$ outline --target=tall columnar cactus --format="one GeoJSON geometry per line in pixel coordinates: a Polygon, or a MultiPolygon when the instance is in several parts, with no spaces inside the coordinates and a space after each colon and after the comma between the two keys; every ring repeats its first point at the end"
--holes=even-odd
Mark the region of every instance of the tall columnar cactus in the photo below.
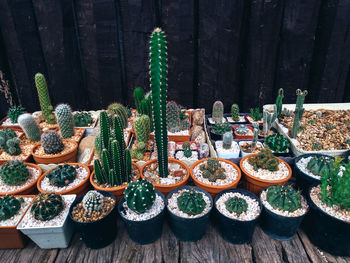
{"type": "Polygon", "coordinates": [[[226,132],[225,134],[224,132],[223,139],[223,148],[226,149],[231,149],[233,138],[233,136],[231,132],[226,132]]]}
{"type": "Polygon", "coordinates": [[[167,127],[168,131],[173,133],[180,132],[181,130],[181,121],[180,116],[181,110],[180,108],[175,101],[169,101],[166,106],[167,114],[167,127]]]}
{"type": "Polygon", "coordinates": [[[276,105],[274,105],[274,109],[273,113],[270,112],[266,109],[263,110],[263,133],[266,137],[267,136],[272,126],[272,125],[275,121],[277,117],[277,112],[276,107],[277,109],[276,105]]]}
{"type": "Polygon", "coordinates": [[[233,104],[231,108],[232,118],[234,122],[239,122],[239,106],[237,104],[233,104]]]}
{"type": "Polygon", "coordinates": [[[17,155],[19,155],[22,151],[20,145],[20,140],[17,136],[14,130],[10,129],[3,129],[5,130],[0,130],[0,148],[7,153],[14,156],[17,155]]]}
{"type": "Polygon", "coordinates": [[[37,195],[33,201],[32,207],[31,208],[31,212],[33,215],[35,219],[42,221],[47,221],[52,219],[59,215],[62,211],[64,207],[64,203],[62,197],[59,195],[52,193],[42,193],[38,195],[37,195]]]}
{"type": "Polygon", "coordinates": [[[83,197],[82,203],[83,207],[88,213],[92,213],[96,212],[101,211],[104,205],[104,197],[101,193],[97,192],[99,191],[91,190],[83,197]]]}
{"type": "Polygon", "coordinates": [[[137,141],[138,150],[145,150],[146,147],[148,143],[151,128],[150,125],[150,120],[148,116],[146,115],[141,115],[137,117],[136,117],[133,122],[137,141]]]}
{"type": "Polygon", "coordinates": [[[44,75],[40,73],[36,73],[35,76],[35,82],[39,98],[41,109],[45,117],[47,123],[50,124],[55,124],[55,117],[53,111],[53,107],[51,103],[48,91],[46,80],[44,75]]]}
{"type": "Polygon", "coordinates": [[[253,136],[251,148],[254,150],[256,148],[257,144],[258,137],[259,133],[259,124],[255,122],[254,124],[253,122],[254,134],[253,136]]]}
{"type": "Polygon", "coordinates": [[[167,124],[167,110],[166,106],[167,90],[167,51],[165,34],[160,28],[156,28],[151,35],[150,44],[150,84],[152,93],[151,97],[152,105],[152,118],[154,122],[155,138],[157,148],[159,177],[168,177],[168,147],[167,124]]]}
{"type": "Polygon", "coordinates": [[[30,174],[27,168],[27,165],[25,164],[21,161],[17,159],[13,160],[11,160],[1,166],[0,171],[0,177],[4,184],[14,186],[22,185],[23,184],[29,179],[30,175],[30,174]]]}
{"type": "Polygon", "coordinates": [[[37,123],[32,115],[28,113],[26,113],[19,116],[18,121],[19,124],[28,139],[33,142],[37,142],[40,141],[41,132],[39,127],[37,123]]]}
{"type": "Polygon", "coordinates": [[[300,89],[297,89],[296,93],[297,97],[296,106],[294,113],[294,119],[293,123],[292,132],[291,134],[294,139],[298,136],[297,135],[299,128],[299,124],[302,118],[302,117],[304,110],[303,105],[305,98],[305,97],[308,93],[307,89],[302,92],[300,89]]]}
{"type": "Polygon", "coordinates": [[[6,220],[17,214],[21,207],[21,203],[25,202],[24,201],[22,197],[18,198],[18,199],[12,196],[7,196],[7,195],[3,197],[0,197],[0,221],[5,220],[6,220]]]}
{"type": "Polygon", "coordinates": [[[113,103],[109,105],[107,109],[110,114],[111,112],[112,116],[118,116],[119,118],[123,129],[127,128],[128,124],[128,113],[126,107],[119,103],[113,103]]]}
{"type": "Polygon", "coordinates": [[[298,209],[302,207],[301,202],[301,194],[290,186],[275,185],[268,188],[267,193],[266,199],[269,204],[274,208],[280,210],[291,212],[293,212],[298,209]]]}
{"type": "Polygon", "coordinates": [[[145,212],[151,208],[154,203],[156,198],[156,194],[154,188],[154,186],[149,182],[145,180],[142,180],[138,181],[129,183],[128,187],[125,189],[125,193],[124,194],[127,204],[128,208],[137,213],[141,214],[145,212]]]}
{"type": "Polygon", "coordinates": [[[142,111],[141,106],[141,102],[144,98],[145,95],[143,89],[139,87],[136,87],[134,90],[134,94],[133,92],[136,108],[137,108],[137,112],[140,114],[145,114],[142,111]]]}
{"type": "Polygon", "coordinates": [[[212,120],[217,123],[221,123],[223,118],[224,110],[224,106],[222,102],[220,101],[215,101],[212,108],[212,120]]]}
{"type": "Polygon", "coordinates": [[[179,210],[191,216],[201,214],[204,210],[206,206],[206,203],[201,192],[196,192],[196,191],[192,189],[188,191],[184,191],[177,199],[177,203],[179,210]]]}
{"type": "Polygon", "coordinates": [[[61,104],[56,107],[55,113],[58,125],[61,132],[62,137],[65,138],[70,138],[75,135],[74,134],[74,119],[70,106],[67,104],[61,104]]]}
{"type": "Polygon", "coordinates": [[[283,103],[282,102],[284,96],[284,92],[282,88],[280,88],[278,92],[278,95],[276,99],[275,105],[276,107],[274,112],[276,112],[276,116],[279,120],[282,116],[282,107],[283,103]]]}
{"type": "Polygon", "coordinates": [[[64,145],[61,138],[60,137],[55,131],[49,131],[51,130],[47,131],[41,135],[41,144],[46,154],[57,154],[61,152],[64,148],[64,145]]]}
{"type": "Polygon", "coordinates": [[[235,213],[238,215],[242,214],[242,213],[247,211],[248,205],[247,201],[245,199],[235,196],[230,198],[225,202],[225,206],[227,210],[231,213],[235,213]]]}
{"type": "Polygon", "coordinates": [[[24,108],[20,106],[14,106],[10,108],[9,108],[8,112],[8,116],[12,123],[17,123],[18,119],[18,118],[20,115],[25,113],[26,112],[24,108]]]}

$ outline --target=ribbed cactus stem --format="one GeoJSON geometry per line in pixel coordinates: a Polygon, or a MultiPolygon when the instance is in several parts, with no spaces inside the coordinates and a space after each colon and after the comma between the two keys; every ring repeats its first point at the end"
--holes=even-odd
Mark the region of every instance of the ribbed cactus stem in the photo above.
{"type": "Polygon", "coordinates": [[[141,107],[141,102],[144,98],[144,92],[142,88],[138,87],[137,86],[134,90],[134,97],[135,103],[137,110],[137,111],[139,114],[143,114],[141,107]]]}
{"type": "Polygon", "coordinates": [[[51,103],[48,91],[46,80],[44,75],[40,73],[36,73],[35,76],[35,82],[39,98],[41,109],[45,117],[47,123],[50,124],[55,124],[55,117],[53,113],[53,107],[51,103]]]}
{"type": "Polygon", "coordinates": [[[222,102],[220,101],[215,101],[212,108],[212,120],[217,123],[221,123],[223,118],[224,108],[224,106],[222,102]]]}
{"type": "Polygon", "coordinates": [[[32,115],[28,113],[27,113],[20,115],[18,119],[18,122],[20,126],[25,133],[26,137],[31,141],[33,142],[37,142],[40,141],[41,132],[39,127],[37,123],[32,115]]]}
{"type": "Polygon", "coordinates": [[[67,104],[61,104],[56,107],[55,113],[58,125],[61,132],[62,137],[65,138],[70,138],[75,135],[74,134],[74,119],[70,106],[67,104]]]}
{"type": "Polygon", "coordinates": [[[294,113],[294,117],[292,131],[292,138],[296,139],[298,132],[299,128],[299,124],[302,118],[302,117],[304,110],[303,105],[305,98],[309,91],[305,90],[303,92],[299,89],[298,88],[296,92],[297,98],[296,105],[294,113]]]}
{"type": "Polygon", "coordinates": [[[274,109],[273,113],[270,112],[266,109],[263,110],[263,133],[266,137],[267,136],[272,126],[272,125],[275,121],[277,117],[277,112],[276,107],[277,109],[276,105],[274,105],[274,109]]]}
{"type": "Polygon", "coordinates": [[[257,145],[258,136],[259,132],[259,124],[255,122],[254,124],[253,122],[254,133],[252,141],[252,144],[251,147],[253,151],[256,147],[257,145]]]}
{"type": "Polygon", "coordinates": [[[277,115],[277,117],[279,120],[282,116],[282,101],[284,96],[284,92],[282,88],[280,88],[278,92],[278,96],[277,96],[275,105],[276,107],[275,111],[277,115]]]}
{"type": "Polygon", "coordinates": [[[231,132],[226,132],[225,134],[224,132],[223,139],[223,148],[226,149],[231,149],[232,144],[233,136],[231,132]]]}
{"type": "Polygon", "coordinates": [[[237,104],[233,104],[231,108],[232,118],[234,122],[239,122],[239,106],[237,104]]]}

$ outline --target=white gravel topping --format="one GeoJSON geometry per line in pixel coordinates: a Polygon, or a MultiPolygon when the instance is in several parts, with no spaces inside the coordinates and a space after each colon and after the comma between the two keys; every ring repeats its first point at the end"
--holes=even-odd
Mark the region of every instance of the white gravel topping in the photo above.
{"type": "MultiPolygon", "coordinates": [[[[215,123],[211,117],[209,117],[208,120],[210,124],[215,124],[215,123]]],[[[224,116],[222,119],[222,122],[225,122],[226,120],[224,116]]]]}
{"type": "Polygon", "coordinates": [[[185,192],[189,192],[189,190],[187,189],[183,189],[173,194],[168,200],[168,210],[177,216],[184,218],[198,218],[208,213],[211,207],[211,203],[209,197],[202,192],[194,190],[196,191],[194,192],[201,193],[203,197],[203,198],[206,203],[206,206],[202,212],[202,213],[195,215],[187,215],[189,214],[183,212],[178,208],[177,201],[178,197],[179,197],[185,192]]]}
{"type": "Polygon", "coordinates": [[[228,192],[224,194],[216,201],[216,207],[220,213],[224,215],[229,218],[234,219],[241,221],[249,221],[253,220],[258,217],[261,211],[258,201],[246,195],[236,192],[228,192]],[[247,202],[248,206],[246,212],[243,212],[239,215],[235,213],[230,213],[226,208],[225,202],[229,199],[235,197],[242,198],[247,202]]]}
{"type": "MultiPolygon", "coordinates": [[[[6,220],[0,221],[0,226],[16,226],[21,218],[21,217],[31,203],[32,202],[32,198],[30,197],[23,197],[24,202],[21,203],[21,207],[17,213],[18,214],[16,214],[10,218],[6,220]]],[[[21,197],[16,197],[16,199],[19,199],[21,197]]]]}
{"type": "Polygon", "coordinates": [[[296,163],[296,164],[299,169],[306,174],[311,177],[320,180],[321,178],[321,176],[313,174],[308,168],[307,170],[307,166],[309,162],[314,156],[308,156],[310,157],[302,158],[296,163]]]}
{"type": "Polygon", "coordinates": [[[286,164],[282,162],[279,163],[279,169],[276,171],[270,171],[266,169],[263,169],[259,168],[258,171],[255,171],[252,165],[249,164],[248,159],[250,158],[248,158],[244,160],[242,164],[244,169],[252,176],[258,178],[265,180],[272,180],[270,181],[277,180],[281,180],[287,178],[289,174],[289,170],[286,164]]]}
{"type": "Polygon", "coordinates": [[[121,214],[125,218],[132,221],[143,221],[148,220],[156,216],[162,212],[165,206],[164,202],[161,196],[156,193],[156,198],[153,205],[152,206],[149,210],[141,214],[139,214],[133,211],[127,207],[127,205],[126,201],[122,204],[124,209],[121,214]]]}
{"type": "Polygon", "coordinates": [[[0,193],[8,193],[20,190],[26,187],[38,179],[40,172],[39,170],[33,167],[27,166],[27,168],[29,171],[30,175],[28,179],[24,184],[18,186],[14,186],[6,185],[0,178],[0,193]]]}
{"type": "Polygon", "coordinates": [[[261,193],[260,198],[260,199],[263,204],[265,208],[271,211],[276,214],[287,217],[298,217],[303,215],[307,212],[308,208],[308,206],[307,202],[303,196],[301,196],[301,203],[302,207],[298,209],[293,212],[286,211],[273,208],[267,201],[266,199],[267,197],[267,190],[265,190],[261,193]]]}
{"type": "Polygon", "coordinates": [[[67,185],[63,187],[60,187],[52,185],[49,180],[45,175],[44,179],[41,181],[40,185],[41,187],[44,191],[57,193],[71,189],[79,185],[85,180],[88,175],[88,170],[83,167],[80,166],[80,167],[76,169],[76,177],[74,181],[67,185]]]}
{"type": "Polygon", "coordinates": [[[222,180],[223,179],[219,179],[215,182],[210,182],[207,178],[203,178],[202,175],[202,171],[200,170],[200,166],[207,163],[207,161],[205,161],[194,167],[193,172],[194,176],[201,182],[208,185],[221,186],[227,185],[232,183],[236,180],[238,176],[238,172],[234,166],[230,164],[225,162],[219,161],[221,165],[225,170],[225,172],[226,178],[222,180]]]}
{"type": "Polygon", "coordinates": [[[14,123],[9,119],[11,118],[8,118],[0,125],[5,126],[19,126],[19,123],[14,123]]]}
{"type": "MultiPolygon", "coordinates": [[[[227,121],[231,123],[236,123],[236,121],[233,120],[231,116],[227,117],[226,116],[227,121]]],[[[239,116],[239,121],[238,122],[246,122],[245,117],[243,116],[239,116]]]]}
{"type": "Polygon", "coordinates": [[[184,152],[182,151],[178,151],[175,156],[176,158],[177,159],[183,161],[197,161],[198,159],[198,152],[196,151],[192,151],[192,156],[187,158],[187,157],[184,156],[184,152]]]}
{"type": "MultiPolygon", "coordinates": [[[[165,185],[169,185],[177,183],[183,181],[178,179],[180,178],[176,176],[171,176],[169,173],[168,177],[164,178],[163,177],[159,177],[158,174],[151,173],[148,169],[144,171],[146,179],[148,178],[152,178],[156,177],[159,181],[157,181],[157,184],[165,185]]],[[[185,174],[186,175],[181,178],[183,179],[187,176],[187,172],[183,167],[176,163],[170,163],[169,161],[168,166],[168,170],[171,171],[179,170],[181,169],[185,174]]],[[[158,166],[157,168],[157,173],[158,171],[158,166]]]]}
{"type": "Polygon", "coordinates": [[[18,228],[36,228],[55,227],[59,227],[63,225],[69,212],[69,209],[71,205],[75,199],[75,195],[62,195],[62,198],[64,203],[64,207],[60,214],[58,215],[54,218],[50,220],[46,221],[42,221],[35,219],[33,215],[30,211],[31,207],[30,207],[25,215],[22,220],[18,228]]]}
{"type": "Polygon", "coordinates": [[[216,141],[215,143],[216,151],[219,153],[225,154],[234,153],[240,152],[240,149],[238,143],[236,141],[232,141],[232,143],[231,148],[227,149],[223,148],[223,141],[216,141]]]}
{"type": "MultiPolygon", "coordinates": [[[[190,145],[190,149],[192,150],[196,150],[198,149],[197,144],[196,142],[191,142],[190,145]]],[[[183,148],[182,143],[176,143],[175,148],[177,150],[182,150],[183,148]]]]}

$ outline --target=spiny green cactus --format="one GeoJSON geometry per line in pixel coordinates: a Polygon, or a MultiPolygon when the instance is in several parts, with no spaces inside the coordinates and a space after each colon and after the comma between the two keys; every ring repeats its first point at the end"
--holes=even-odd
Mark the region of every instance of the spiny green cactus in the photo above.
{"type": "Polygon", "coordinates": [[[269,135],[269,136],[265,138],[265,145],[270,149],[275,152],[279,153],[283,153],[287,152],[290,144],[289,140],[282,135],[280,134],[274,133],[276,134],[269,135]]]}
{"type": "Polygon", "coordinates": [[[32,115],[28,113],[24,113],[26,114],[22,114],[18,119],[18,122],[20,126],[24,132],[26,136],[29,140],[33,142],[37,142],[40,141],[41,132],[39,127],[37,123],[32,115]]]}
{"type": "Polygon", "coordinates": [[[253,120],[254,121],[258,122],[261,121],[262,117],[263,119],[263,115],[260,111],[258,107],[254,108],[251,108],[250,110],[250,114],[253,120]]]}
{"type": "Polygon", "coordinates": [[[266,169],[270,171],[276,171],[280,168],[278,167],[280,162],[278,158],[274,156],[270,149],[266,148],[264,149],[263,149],[257,154],[253,156],[248,158],[248,161],[250,165],[252,165],[255,171],[258,171],[259,168],[264,169],[266,169]]]}
{"type": "Polygon", "coordinates": [[[137,117],[133,120],[136,137],[137,143],[137,145],[139,150],[145,150],[146,146],[147,146],[151,129],[150,124],[150,120],[148,116],[146,115],[141,115],[137,117]]]}
{"type": "Polygon", "coordinates": [[[266,198],[267,202],[275,209],[281,210],[284,211],[293,212],[298,209],[302,207],[301,202],[301,194],[290,186],[275,185],[268,188],[266,198]]]}
{"type": "Polygon", "coordinates": [[[235,129],[235,132],[240,135],[244,135],[248,134],[250,130],[249,129],[246,125],[242,124],[240,124],[238,128],[235,129]]]}
{"type": "Polygon", "coordinates": [[[220,101],[216,101],[213,103],[212,112],[212,120],[216,123],[222,123],[223,116],[224,112],[224,106],[222,102],[220,101]]]}
{"type": "Polygon", "coordinates": [[[59,165],[48,173],[46,176],[49,180],[50,184],[55,186],[62,187],[66,186],[75,180],[77,174],[76,169],[77,167],[72,166],[68,164],[63,164],[65,165],[59,165]]]}
{"type": "Polygon", "coordinates": [[[155,135],[155,140],[157,148],[159,177],[168,177],[168,147],[167,124],[167,110],[166,106],[167,90],[167,51],[165,34],[160,28],[156,28],[152,33],[150,41],[150,84],[152,93],[151,97],[152,105],[152,118],[154,123],[155,135]]]}
{"type": "Polygon", "coordinates": [[[239,122],[239,108],[238,104],[233,104],[231,108],[232,117],[233,121],[238,122],[239,122]]]}
{"type": "Polygon", "coordinates": [[[223,148],[226,149],[231,149],[233,138],[233,136],[231,132],[226,132],[225,134],[224,132],[223,139],[223,148]]]}
{"type": "Polygon", "coordinates": [[[141,102],[144,98],[145,95],[143,89],[139,87],[137,87],[134,89],[134,93],[133,93],[136,106],[137,110],[137,111],[139,114],[143,114],[141,108],[141,102]]]}
{"type": "Polygon", "coordinates": [[[293,113],[293,111],[291,110],[286,109],[288,108],[284,108],[282,114],[283,116],[288,117],[292,117],[293,113]]]}
{"type": "Polygon", "coordinates": [[[333,164],[334,160],[332,158],[324,156],[316,156],[311,158],[307,165],[307,169],[311,171],[314,175],[323,176],[324,173],[328,174],[333,168],[333,164]]]}
{"type": "Polygon", "coordinates": [[[3,129],[5,130],[0,130],[0,146],[2,150],[11,155],[16,156],[14,155],[19,155],[22,151],[20,145],[20,140],[17,136],[14,130],[10,129],[3,129]]]}
{"type": "Polygon", "coordinates": [[[185,142],[183,142],[182,146],[184,155],[186,158],[190,158],[192,156],[191,143],[187,141],[185,142]]]}
{"type": "Polygon", "coordinates": [[[35,197],[31,208],[31,212],[33,215],[35,219],[42,221],[48,221],[54,218],[59,215],[62,211],[64,207],[64,203],[62,197],[59,195],[52,193],[41,193],[35,197]]]}
{"type": "Polygon", "coordinates": [[[25,183],[29,178],[30,174],[27,168],[27,165],[25,164],[21,161],[17,159],[13,160],[11,160],[2,165],[0,169],[0,177],[3,182],[7,185],[21,185],[25,183]]]}
{"type": "Polygon", "coordinates": [[[248,205],[245,199],[235,196],[230,198],[225,202],[225,206],[227,210],[231,213],[235,213],[238,215],[242,214],[242,213],[247,211],[248,205]]]}
{"type": "Polygon", "coordinates": [[[218,123],[216,122],[214,126],[212,126],[212,132],[218,135],[222,135],[227,132],[232,132],[232,128],[230,124],[228,122],[224,122],[218,123]]]}
{"type": "Polygon", "coordinates": [[[252,150],[254,150],[256,148],[257,144],[258,137],[259,133],[259,124],[255,122],[254,124],[253,122],[254,133],[251,146],[252,150]]]}
{"type": "Polygon", "coordinates": [[[274,111],[272,113],[265,109],[263,111],[263,133],[266,137],[267,136],[272,126],[272,125],[275,121],[277,117],[277,109],[275,104],[274,106],[274,111]]]}
{"type": "Polygon", "coordinates": [[[21,207],[21,203],[25,202],[24,201],[24,199],[22,197],[18,198],[18,199],[12,196],[7,196],[7,195],[3,197],[0,197],[0,221],[6,220],[11,218],[12,217],[17,214],[21,207]]]}
{"type": "Polygon", "coordinates": [[[93,213],[101,211],[104,205],[104,197],[101,193],[97,192],[99,191],[91,190],[83,197],[82,203],[83,207],[87,213],[93,213]]]}
{"type": "Polygon", "coordinates": [[[125,190],[124,196],[127,203],[128,208],[137,213],[141,214],[145,212],[151,208],[156,198],[156,194],[153,185],[149,182],[145,180],[140,180],[138,181],[129,183],[129,184],[125,190]]]}
{"type": "Polygon", "coordinates": [[[278,92],[278,95],[276,99],[275,106],[275,111],[273,112],[276,112],[276,116],[279,120],[282,116],[282,105],[283,105],[282,101],[284,96],[284,92],[282,88],[280,88],[278,92]]]}
{"type": "Polygon", "coordinates": [[[179,210],[191,216],[192,215],[196,215],[201,214],[204,210],[206,206],[206,203],[201,192],[196,192],[196,191],[192,189],[188,191],[184,191],[177,199],[177,203],[179,210]]]}
{"type": "Polygon", "coordinates": [[[9,108],[8,112],[8,116],[12,123],[17,123],[18,119],[18,118],[20,115],[25,113],[26,112],[24,108],[20,106],[14,106],[10,108],[9,108]]]}
{"type": "Polygon", "coordinates": [[[88,127],[91,123],[92,125],[93,120],[91,114],[88,112],[78,112],[74,114],[74,120],[75,126],[80,127],[88,127]]]}
{"type": "Polygon", "coordinates": [[[166,106],[167,112],[167,127],[168,131],[174,133],[179,132],[183,130],[185,130],[189,128],[189,124],[188,117],[181,109],[181,105],[180,107],[175,101],[169,101],[166,106]]]}
{"type": "Polygon", "coordinates": [[[41,109],[45,118],[47,123],[50,124],[55,124],[55,117],[53,111],[53,107],[51,103],[48,91],[46,80],[44,75],[40,73],[36,73],[35,76],[35,82],[39,98],[41,109]]]}
{"type": "Polygon", "coordinates": [[[302,117],[304,110],[303,105],[305,98],[305,97],[308,93],[307,89],[302,92],[299,88],[296,92],[297,96],[296,107],[295,106],[293,125],[291,134],[294,139],[297,137],[297,134],[299,130],[299,124],[302,118],[302,117]]]}
{"type": "Polygon", "coordinates": [[[64,145],[61,138],[60,137],[55,131],[49,131],[51,130],[44,132],[41,136],[41,144],[46,154],[57,154],[64,150],[64,145]]]}
{"type": "Polygon", "coordinates": [[[210,182],[215,182],[220,179],[221,180],[225,179],[226,178],[225,169],[222,167],[221,166],[220,161],[215,158],[209,158],[206,164],[202,164],[199,169],[203,172],[202,173],[203,178],[207,178],[210,182]]]}
{"type": "Polygon", "coordinates": [[[113,103],[109,105],[107,109],[110,114],[111,112],[112,116],[118,116],[120,120],[122,128],[124,129],[127,128],[128,124],[128,115],[127,110],[122,104],[118,103],[113,103]]]}
{"type": "Polygon", "coordinates": [[[61,132],[62,137],[68,139],[66,138],[70,138],[75,135],[74,134],[74,119],[70,106],[67,104],[61,104],[56,107],[55,113],[58,125],[61,132]]]}

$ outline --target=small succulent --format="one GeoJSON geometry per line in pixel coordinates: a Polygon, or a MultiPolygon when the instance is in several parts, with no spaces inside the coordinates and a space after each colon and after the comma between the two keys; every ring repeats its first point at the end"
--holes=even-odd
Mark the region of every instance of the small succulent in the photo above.
{"type": "Polygon", "coordinates": [[[125,191],[124,195],[127,203],[128,208],[137,213],[140,214],[144,213],[152,207],[156,198],[156,194],[153,185],[149,182],[145,180],[141,180],[134,182],[130,182],[128,186],[125,190],[125,191]]]}
{"type": "Polygon", "coordinates": [[[324,156],[316,156],[311,158],[307,165],[307,169],[313,173],[314,175],[323,176],[323,174],[327,173],[328,175],[333,168],[333,164],[334,160],[332,158],[324,156]]]}
{"type": "Polygon", "coordinates": [[[239,106],[237,104],[233,104],[231,107],[232,118],[234,122],[239,122],[239,106]]]}
{"type": "Polygon", "coordinates": [[[189,142],[185,142],[182,144],[184,155],[186,158],[190,158],[192,156],[191,143],[189,142]]]}
{"type": "Polygon", "coordinates": [[[188,191],[184,191],[177,199],[177,203],[179,210],[189,215],[196,215],[201,214],[204,210],[206,206],[206,202],[203,198],[203,194],[192,189],[188,191]]]}
{"type": "Polygon", "coordinates": [[[287,152],[288,148],[289,148],[290,144],[289,140],[282,135],[280,134],[274,133],[276,134],[268,135],[270,136],[266,137],[265,142],[266,146],[272,150],[272,151],[280,153],[282,152],[283,153],[287,152]]]}
{"type": "Polygon", "coordinates": [[[92,113],[86,112],[78,112],[74,114],[74,118],[75,126],[80,127],[88,127],[93,121],[91,114],[92,113]]]}
{"type": "Polygon", "coordinates": [[[292,117],[293,113],[293,111],[291,110],[286,109],[288,108],[284,108],[282,112],[282,115],[286,117],[292,117]]]}
{"type": "Polygon", "coordinates": [[[0,197],[0,221],[6,220],[12,217],[17,214],[21,207],[21,203],[25,202],[24,201],[22,197],[18,199],[12,196],[7,196],[7,195],[3,197],[0,197]]]}
{"type": "Polygon", "coordinates": [[[250,114],[253,120],[257,122],[261,121],[262,117],[263,119],[263,115],[260,111],[258,107],[254,108],[251,108],[250,110],[250,114]]]}
{"type": "Polygon", "coordinates": [[[266,198],[267,202],[275,209],[281,210],[284,211],[293,212],[298,209],[302,207],[301,202],[301,194],[290,186],[275,185],[268,188],[266,198]]]}
{"type": "Polygon", "coordinates": [[[10,108],[9,107],[8,116],[12,123],[17,123],[18,119],[18,118],[20,115],[25,113],[26,112],[24,108],[20,106],[14,106],[10,108]]]}
{"type": "Polygon", "coordinates": [[[231,149],[233,138],[233,137],[232,133],[228,132],[226,132],[223,136],[223,148],[226,149],[231,149]]]}
{"type": "Polygon", "coordinates": [[[30,114],[28,113],[24,113],[26,114],[22,114],[18,119],[18,122],[20,126],[25,133],[26,137],[31,141],[33,142],[37,142],[40,141],[41,133],[39,126],[36,121],[34,117],[30,114]]]}
{"type": "Polygon", "coordinates": [[[218,135],[222,135],[227,132],[231,132],[232,130],[232,129],[231,125],[227,122],[222,122],[224,123],[216,123],[214,124],[216,125],[212,126],[212,129],[213,133],[217,134],[218,135]]]}
{"type": "Polygon", "coordinates": [[[227,210],[231,213],[235,213],[238,215],[242,214],[242,213],[247,211],[248,205],[245,199],[235,196],[230,198],[225,202],[225,206],[227,210]]]}
{"type": "Polygon", "coordinates": [[[101,193],[97,192],[99,191],[91,190],[83,197],[82,203],[83,207],[87,213],[93,213],[101,211],[104,205],[104,197],[101,193]]]}
{"type": "Polygon", "coordinates": [[[210,182],[215,182],[218,180],[222,180],[226,179],[225,169],[222,167],[218,159],[214,158],[209,158],[206,164],[202,164],[199,169],[203,172],[202,173],[203,178],[207,178],[210,182]]]}
{"type": "Polygon", "coordinates": [[[64,203],[62,197],[59,195],[52,193],[40,193],[40,194],[36,196],[34,200],[31,208],[31,212],[33,215],[35,219],[42,221],[47,221],[52,219],[59,215],[62,211],[64,207],[64,203]]]}
{"type": "Polygon", "coordinates": [[[14,130],[10,129],[3,129],[5,130],[0,130],[0,146],[2,150],[11,155],[19,155],[22,151],[20,145],[20,140],[17,136],[14,130]]]}
{"type": "Polygon", "coordinates": [[[280,162],[278,158],[274,156],[270,149],[266,148],[264,148],[257,154],[253,156],[248,158],[248,160],[249,164],[253,166],[254,170],[258,172],[259,168],[264,169],[271,171],[276,171],[280,168],[278,167],[280,162]]]}
{"type": "Polygon", "coordinates": [[[49,180],[50,184],[51,184],[58,187],[62,187],[66,186],[75,180],[77,172],[76,171],[76,167],[72,166],[68,164],[63,164],[65,165],[59,165],[48,173],[46,176],[49,180]]]}
{"type": "Polygon", "coordinates": [[[250,131],[248,127],[246,125],[242,124],[240,125],[235,130],[235,132],[240,135],[244,135],[248,134],[249,130],[250,131]]]}
{"type": "Polygon", "coordinates": [[[213,103],[212,112],[212,120],[217,123],[221,123],[223,118],[224,108],[224,106],[222,102],[220,101],[216,101],[213,103]]]}
{"type": "Polygon", "coordinates": [[[21,161],[17,159],[15,159],[9,161],[0,167],[0,177],[3,182],[7,185],[13,185],[15,186],[24,184],[29,178],[30,174],[27,168],[27,165],[25,164],[21,161]]]}
{"type": "Polygon", "coordinates": [[[57,154],[61,152],[64,148],[64,145],[59,135],[54,131],[47,131],[41,135],[41,143],[45,153],[48,154],[57,154]]]}

